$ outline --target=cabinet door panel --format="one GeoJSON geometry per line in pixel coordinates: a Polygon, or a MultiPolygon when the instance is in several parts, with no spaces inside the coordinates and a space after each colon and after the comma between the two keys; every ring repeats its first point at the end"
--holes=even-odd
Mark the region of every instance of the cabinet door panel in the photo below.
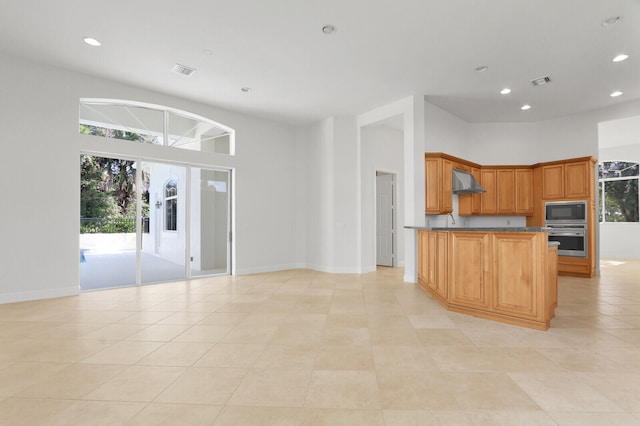
{"type": "Polygon", "coordinates": [[[589,197],[589,178],[590,174],[588,168],[591,164],[588,162],[579,162],[577,163],[568,163],[564,165],[565,179],[564,183],[565,187],[565,194],[566,198],[585,198],[589,197]]]}
{"type": "Polygon", "coordinates": [[[488,308],[490,301],[490,283],[489,246],[490,242],[489,234],[474,232],[452,232],[450,242],[452,246],[450,261],[451,265],[449,287],[451,303],[482,308],[488,308]]]}
{"type": "Polygon", "coordinates": [[[516,169],[515,173],[516,181],[516,214],[520,214],[529,215],[533,214],[534,209],[533,204],[533,169],[516,169]]]}
{"type": "Polygon", "coordinates": [[[427,214],[438,214],[441,207],[440,203],[441,201],[440,186],[441,164],[441,160],[437,158],[425,158],[425,210],[427,214]]]}
{"type": "Polygon", "coordinates": [[[442,185],[441,189],[442,199],[442,213],[448,213],[452,212],[452,172],[453,166],[452,162],[447,160],[443,160],[442,175],[442,185]]]}
{"type": "Polygon", "coordinates": [[[512,169],[499,169],[497,172],[497,187],[498,191],[497,208],[499,214],[515,214],[516,207],[515,204],[515,171],[512,169]]]}
{"type": "Polygon", "coordinates": [[[436,271],[435,288],[436,292],[445,299],[447,299],[448,261],[448,232],[437,232],[436,251],[437,249],[436,271]]]}
{"type": "Polygon", "coordinates": [[[541,266],[543,261],[537,252],[537,238],[535,234],[523,233],[519,234],[494,234],[493,239],[494,278],[493,289],[493,309],[498,312],[502,312],[527,316],[536,318],[537,313],[536,306],[538,299],[538,291],[540,287],[540,274],[537,273],[538,269],[542,270],[541,266]]]}
{"type": "MultiPolygon", "coordinates": [[[[481,193],[471,194],[471,213],[478,216],[481,212],[481,193]]],[[[481,178],[480,169],[476,168],[471,168],[471,172],[477,181],[481,183],[481,178]]]]}
{"type": "Polygon", "coordinates": [[[420,230],[418,233],[418,280],[420,285],[424,287],[427,286],[428,268],[428,258],[429,254],[428,249],[428,232],[420,230]]]}
{"type": "Polygon", "coordinates": [[[558,164],[556,165],[542,166],[542,181],[543,185],[542,190],[542,198],[546,200],[561,199],[564,197],[564,164],[558,164]]]}
{"type": "Polygon", "coordinates": [[[481,214],[493,214],[497,213],[497,178],[495,169],[482,169],[480,173],[481,177],[481,186],[487,191],[481,194],[481,214]]]}
{"type": "Polygon", "coordinates": [[[427,284],[431,289],[436,290],[437,252],[437,232],[427,232],[427,250],[428,254],[427,263],[427,284]]]}
{"type": "MultiPolygon", "coordinates": [[[[458,213],[460,216],[479,215],[481,212],[481,193],[475,194],[462,194],[458,195],[458,213]]],[[[476,168],[468,168],[470,173],[472,173],[477,182],[481,183],[480,169],[476,168]]]]}

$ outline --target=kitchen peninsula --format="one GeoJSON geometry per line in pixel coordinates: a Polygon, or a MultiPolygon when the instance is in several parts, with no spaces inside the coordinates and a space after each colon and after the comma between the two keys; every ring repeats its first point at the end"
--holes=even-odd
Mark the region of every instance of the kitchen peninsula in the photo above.
{"type": "Polygon", "coordinates": [[[520,326],[547,331],[557,303],[557,244],[549,243],[546,228],[536,227],[508,228],[439,228],[407,227],[418,231],[418,282],[426,291],[448,310],[520,326]]]}

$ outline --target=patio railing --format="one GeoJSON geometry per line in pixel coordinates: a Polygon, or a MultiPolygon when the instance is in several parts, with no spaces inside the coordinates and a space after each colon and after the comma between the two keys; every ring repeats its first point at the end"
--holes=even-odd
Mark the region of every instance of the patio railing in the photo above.
{"type": "MultiPolygon", "coordinates": [[[[134,233],[136,230],[136,218],[80,218],[80,226],[81,224],[80,232],[81,234],[94,233],[134,233]]],[[[142,220],[142,233],[149,233],[149,218],[145,216],[142,220]]]]}

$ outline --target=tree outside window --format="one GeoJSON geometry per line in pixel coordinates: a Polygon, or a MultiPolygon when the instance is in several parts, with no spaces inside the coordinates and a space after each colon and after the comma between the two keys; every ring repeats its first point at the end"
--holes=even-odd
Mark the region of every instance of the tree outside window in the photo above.
{"type": "Polygon", "coordinates": [[[599,189],[601,197],[600,222],[639,222],[639,193],[638,186],[640,175],[640,163],[620,161],[599,162],[599,189]]]}

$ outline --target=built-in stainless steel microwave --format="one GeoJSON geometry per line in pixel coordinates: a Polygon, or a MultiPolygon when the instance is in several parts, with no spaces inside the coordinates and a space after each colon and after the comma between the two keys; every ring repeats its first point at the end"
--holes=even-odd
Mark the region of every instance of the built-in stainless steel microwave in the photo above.
{"type": "Polygon", "coordinates": [[[545,219],[546,225],[561,224],[582,224],[587,222],[587,201],[562,201],[560,202],[545,202],[545,219]]]}

